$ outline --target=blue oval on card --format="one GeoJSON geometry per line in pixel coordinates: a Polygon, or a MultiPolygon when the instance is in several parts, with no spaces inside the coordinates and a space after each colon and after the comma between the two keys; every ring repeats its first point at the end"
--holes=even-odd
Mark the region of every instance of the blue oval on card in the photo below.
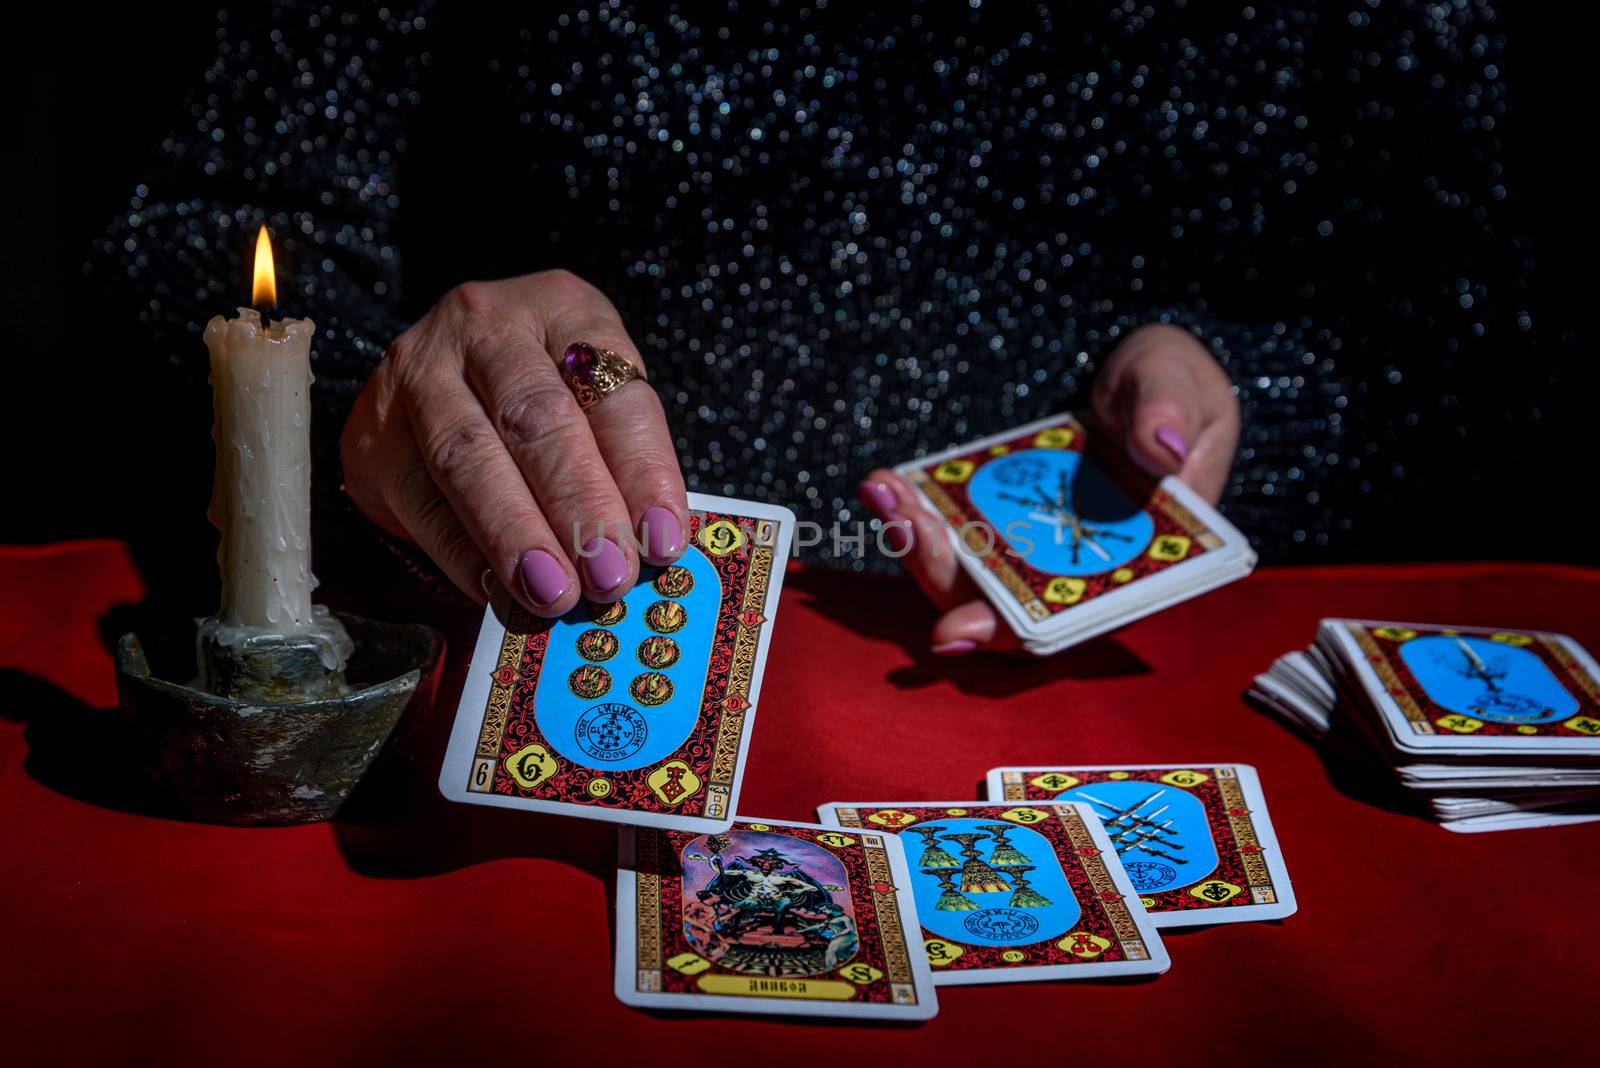
{"type": "Polygon", "coordinates": [[[1219,860],[1203,802],[1183,788],[1155,782],[1129,779],[1080,785],[1057,796],[1057,800],[1085,802],[1102,820],[1136,891],[1145,895],[1195,883],[1214,872],[1219,860]]]}
{"type": "Polygon", "coordinates": [[[540,731],[562,757],[583,766],[621,772],[654,765],[683,745],[698,721],[713,635],[722,595],[721,581],[709,560],[692,545],[671,569],[642,567],[639,583],[623,598],[621,619],[596,618],[596,608],[584,601],[552,626],[535,697],[535,717],[540,731]]]}
{"type": "Polygon", "coordinates": [[[990,522],[1000,537],[1035,570],[1052,575],[1077,576],[1105,573],[1129,562],[1149,545],[1156,531],[1151,515],[1128,498],[1098,466],[1084,461],[1081,453],[1056,449],[1032,449],[1019,451],[983,464],[972,478],[967,492],[974,508],[990,522]]]}
{"type": "Polygon", "coordinates": [[[1431,700],[1451,712],[1501,723],[1538,724],[1562,720],[1578,712],[1580,701],[1561,684],[1541,658],[1531,651],[1481,637],[1433,635],[1410,639],[1399,647],[1401,658],[1431,700]]]}
{"type": "Polygon", "coordinates": [[[1036,831],[998,819],[938,819],[904,829],[899,835],[906,851],[918,916],[924,928],[940,938],[968,945],[1019,946],[1061,937],[1069,931],[1082,913],[1050,841],[1036,831]]]}

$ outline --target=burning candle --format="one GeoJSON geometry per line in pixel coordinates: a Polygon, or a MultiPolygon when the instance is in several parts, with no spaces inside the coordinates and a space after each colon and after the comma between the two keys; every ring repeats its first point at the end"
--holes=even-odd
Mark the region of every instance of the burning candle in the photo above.
{"type": "MultiPolygon", "coordinates": [[[[315,326],[308,318],[265,321],[255,309],[241,307],[237,318],[213,317],[203,333],[211,358],[216,466],[209,518],[220,532],[221,603],[211,632],[223,645],[257,638],[303,636],[336,626],[323,608],[313,608],[311,594],[317,583],[311,571],[310,342],[315,326]]],[[[252,303],[268,309],[276,305],[275,277],[269,236],[264,225],[257,238],[252,303]]]]}

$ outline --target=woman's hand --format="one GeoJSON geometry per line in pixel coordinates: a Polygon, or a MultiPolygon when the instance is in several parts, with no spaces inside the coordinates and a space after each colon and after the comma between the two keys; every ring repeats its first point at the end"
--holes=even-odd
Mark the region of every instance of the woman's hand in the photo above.
{"type": "MultiPolygon", "coordinates": [[[[1090,403],[1101,424],[1122,437],[1132,458],[1153,475],[1175,474],[1213,504],[1219,500],[1231,466],[1240,431],[1239,406],[1228,377],[1208,351],[1186,330],[1154,323],[1134,331],[1117,347],[1095,384],[1090,403]]],[[[886,468],[872,471],[860,487],[861,500],[888,525],[884,537],[931,600],[943,613],[932,631],[932,652],[943,655],[959,655],[980,649],[999,650],[1015,648],[1019,642],[961,566],[945,534],[943,522],[922,506],[910,484],[886,468]]]]}
{"type": "Polygon", "coordinates": [[[616,601],[634,585],[642,557],[651,564],[669,563],[684,550],[688,511],[684,484],[659,398],[641,381],[626,382],[585,414],[557,368],[567,346],[577,341],[614,350],[643,370],[643,363],[611,303],[594,287],[565,271],[551,271],[497,282],[464,284],[449,292],[426,316],[394,341],[357,400],[340,442],[347,488],[355,503],[378,525],[419,545],[464,592],[482,604],[490,573],[537,615],[555,617],[571,609],[582,594],[597,602],[616,601]]]}

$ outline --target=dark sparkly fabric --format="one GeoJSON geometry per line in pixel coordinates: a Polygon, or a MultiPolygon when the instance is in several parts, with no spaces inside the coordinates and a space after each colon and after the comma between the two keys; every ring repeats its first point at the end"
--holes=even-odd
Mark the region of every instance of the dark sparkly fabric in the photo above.
{"type": "MultiPolygon", "coordinates": [[[[1490,4],[1163,5],[1113,4],[772,5],[749,3],[668,8],[526,6],[513,16],[358,6],[350,12],[282,5],[275,20],[219,24],[217,54],[157,166],[91,266],[111,277],[173,360],[203,375],[200,324],[233,304],[257,221],[273,225],[293,281],[281,309],[315,317],[324,442],[386,343],[453,282],[559,265],[578,270],[614,298],[664,397],[691,487],[787,504],[805,519],[860,522],[853,486],[866,470],[1085,402],[1095,368],[1132,325],[1164,318],[1194,329],[1233,375],[1245,413],[1245,434],[1224,504],[1267,560],[1308,559],[1352,536],[1353,501],[1367,517],[1429,489],[1466,490],[1481,466],[1455,378],[1461,367],[1530,353],[1535,333],[1527,292],[1533,253],[1502,176],[1505,44],[1490,4]],[[1427,441],[1461,441],[1455,462],[1419,470],[1427,441]]],[[[1513,407],[1508,423],[1539,415],[1513,407]]]]}

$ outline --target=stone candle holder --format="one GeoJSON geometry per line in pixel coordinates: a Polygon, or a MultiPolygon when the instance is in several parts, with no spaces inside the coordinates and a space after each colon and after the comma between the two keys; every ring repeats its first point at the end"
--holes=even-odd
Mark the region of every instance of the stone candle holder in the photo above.
{"type": "Polygon", "coordinates": [[[154,786],[196,820],[241,825],[307,823],[331,818],[348,797],[408,707],[433,690],[444,642],[434,629],[418,624],[388,624],[337,614],[355,647],[342,672],[326,667],[319,644],[308,638],[256,638],[224,646],[202,630],[154,638],[148,649],[133,632],[121,636],[116,651],[118,692],[133,744],[142,750],[154,786]]]}

